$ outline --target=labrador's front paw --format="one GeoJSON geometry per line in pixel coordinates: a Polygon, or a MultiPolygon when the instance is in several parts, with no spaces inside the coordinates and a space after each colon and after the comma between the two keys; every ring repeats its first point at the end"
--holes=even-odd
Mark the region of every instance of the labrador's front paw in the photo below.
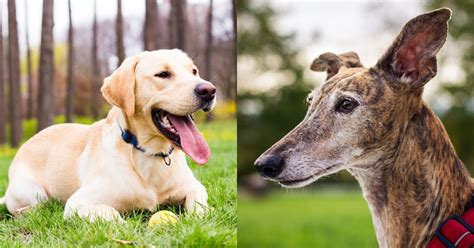
{"type": "Polygon", "coordinates": [[[196,190],[192,191],[186,196],[185,205],[186,210],[190,213],[194,213],[201,217],[205,216],[208,210],[208,207],[207,202],[208,196],[206,190],[203,186],[199,186],[196,190]]]}
{"type": "Polygon", "coordinates": [[[97,204],[93,205],[83,205],[79,206],[71,207],[66,206],[64,217],[68,218],[72,216],[77,213],[80,217],[85,218],[92,222],[93,222],[99,219],[109,221],[117,221],[120,223],[125,223],[120,214],[117,210],[110,206],[103,204],[97,204]]]}

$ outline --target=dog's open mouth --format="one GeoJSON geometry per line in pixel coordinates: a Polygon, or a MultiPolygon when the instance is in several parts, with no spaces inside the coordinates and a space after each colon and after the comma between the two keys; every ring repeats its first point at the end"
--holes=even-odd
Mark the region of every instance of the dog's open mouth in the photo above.
{"type": "Polygon", "coordinates": [[[160,109],[154,109],[152,112],[152,120],[159,131],[175,145],[180,148],[198,164],[204,164],[210,159],[210,149],[207,143],[195,125],[190,115],[186,116],[177,116],[160,109]]]}

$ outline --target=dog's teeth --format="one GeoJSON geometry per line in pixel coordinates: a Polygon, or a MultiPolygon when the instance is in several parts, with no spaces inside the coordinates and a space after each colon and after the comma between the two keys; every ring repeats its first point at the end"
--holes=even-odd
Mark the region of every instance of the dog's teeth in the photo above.
{"type": "Polygon", "coordinates": [[[168,127],[169,131],[170,131],[176,134],[177,134],[177,130],[171,125],[168,127]]]}
{"type": "Polygon", "coordinates": [[[162,120],[163,123],[167,126],[169,126],[171,124],[168,118],[165,116],[162,120]]]}

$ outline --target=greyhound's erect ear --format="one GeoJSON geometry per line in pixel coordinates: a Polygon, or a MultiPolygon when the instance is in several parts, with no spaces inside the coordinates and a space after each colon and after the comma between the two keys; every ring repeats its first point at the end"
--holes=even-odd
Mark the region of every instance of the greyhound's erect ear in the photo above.
{"type": "Polygon", "coordinates": [[[139,60],[139,56],[135,56],[125,59],[124,61],[111,75],[104,79],[103,87],[102,85],[101,90],[103,96],[109,103],[118,107],[124,110],[127,116],[132,116],[135,111],[135,69],[137,64],[139,60]]]}
{"type": "Polygon", "coordinates": [[[411,20],[405,25],[400,33],[386,52],[379,60],[375,67],[387,73],[395,78],[399,82],[408,84],[413,88],[420,88],[436,75],[437,69],[436,55],[446,41],[448,25],[447,23],[451,15],[451,10],[446,8],[436,10],[420,15],[411,20]]]}
{"type": "Polygon", "coordinates": [[[326,80],[336,75],[341,67],[351,68],[356,67],[364,67],[360,62],[359,56],[354,52],[348,52],[341,54],[337,55],[333,53],[327,53],[321,54],[318,58],[314,59],[311,65],[311,70],[316,71],[327,71],[327,76],[326,80]]]}

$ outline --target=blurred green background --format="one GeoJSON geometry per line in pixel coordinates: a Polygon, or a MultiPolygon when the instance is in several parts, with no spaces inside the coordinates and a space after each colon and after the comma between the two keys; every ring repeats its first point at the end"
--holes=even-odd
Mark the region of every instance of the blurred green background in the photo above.
{"type": "Polygon", "coordinates": [[[369,211],[355,178],[344,172],[327,177],[304,189],[286,190],[261,180],[253,168],[253,162],[258,156],[302,120],[306,111],[305,99],[310,90],[322,84],[325,77],[324,73],[316,73],[308,70],[312,59],[325,52],[341,53],[353,50],[357,52],[365,66],[372,66],[397,35],[404,23],[415,16],[438,7],[449,7],[454,11],[450,23],[448,40],[438,57],[438,74],[425,88],[424,98],[441,118],[459,155],[472,174],[474,170],[474,37],[474,2],[467,0],[445,1],[441,0],[423,1],[359,1],[355,2],[303,1],[256,1],[244,0],[238,2],[238,129],[239,246],[246,247],[377,247],[369,211]]]}

